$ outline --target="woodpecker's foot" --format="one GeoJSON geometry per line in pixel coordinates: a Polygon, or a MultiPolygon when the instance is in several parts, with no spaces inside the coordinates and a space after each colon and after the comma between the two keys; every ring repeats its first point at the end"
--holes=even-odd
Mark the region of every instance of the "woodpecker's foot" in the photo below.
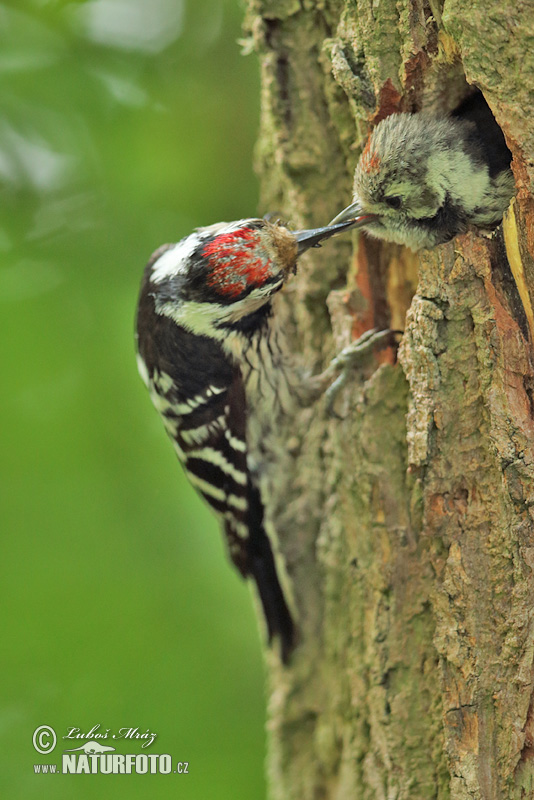
{"type": "Polygon", "coordinates": [[[329,369],[340,373],[325,392],[327,413],[331,416],[337,416],[333,409],[335,402],[340,391],[346,384],[350,377],[351,369],[360,366],[367,356],[374,351],[397,345],[397,336],[402,335],[401,331],[388,329],[380,330],[374,328],[366,331],[363,335],[346,347],[332,360],[329,369]]]}

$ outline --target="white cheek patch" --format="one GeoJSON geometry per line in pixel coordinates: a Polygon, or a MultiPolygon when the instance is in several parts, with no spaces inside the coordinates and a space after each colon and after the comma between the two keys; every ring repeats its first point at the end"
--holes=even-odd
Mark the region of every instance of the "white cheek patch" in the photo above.
{"type": "Polygon", "coordinates": [[[151,279],[153,283],[158,283],[177,275],[184,270],[190,257],[201,241],[200,235],[194,233],[182,240],[162,254],[153,265],[151,279]]]}

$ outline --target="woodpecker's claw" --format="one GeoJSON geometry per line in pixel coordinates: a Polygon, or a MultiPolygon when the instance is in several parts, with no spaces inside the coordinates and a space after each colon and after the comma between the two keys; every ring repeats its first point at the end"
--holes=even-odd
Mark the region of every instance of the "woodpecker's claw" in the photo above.
{"type": "Polygon", "coordinates": [[[396,336],[402,335],[402,331],[389,329],[381,330],[374,328],[367,331],[360,337],[342,350],[332,361],[330,367],[340,373],[330,386],[325,392],[326,404],[326,411],[329,416],[340,417],[334,411],[334,405],[340,391],[346,384],[350,376],[350,370],[360,365],[367,355],[375,350],[397,345],[396,336]]]}

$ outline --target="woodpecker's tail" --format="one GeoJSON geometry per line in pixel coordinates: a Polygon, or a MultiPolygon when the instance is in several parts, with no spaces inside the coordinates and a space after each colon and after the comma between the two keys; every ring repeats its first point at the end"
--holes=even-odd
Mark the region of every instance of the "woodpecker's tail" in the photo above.
{"type": "Polygon", "coordinates": [[[277,573],[272,549],[269,539],[265,531],[263,520],[263,507],[259,493],[256,487],[252,487],[249,496],[249,523],[248,574],[255,580],[263,608],[267,626],[270,644],[275,637],[280,639],[281,656],[283,663],[287,664],[295,644],[295,627],[283,593],[277,573]]]}

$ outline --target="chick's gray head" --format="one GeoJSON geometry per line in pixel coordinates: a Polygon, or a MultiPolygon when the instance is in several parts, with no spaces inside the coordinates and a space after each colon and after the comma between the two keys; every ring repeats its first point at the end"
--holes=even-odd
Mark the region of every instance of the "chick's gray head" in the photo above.
{"type": "Polygon", "coordinates": [[[434,247],[465,231],[470,224],[487,228],[499,222],[513,190],[513,179],[509,169],[505,180],[492,180],[477,133],[470,123],[449,117],[436,118],[421,114],[395,114],[380,122],[371,135],[357,165],[354,183],[354,202],[332,221],[338,223],[357,213],[375,215],[365,228],[371,235],[408,246],[413,250],[434,247]]]}

